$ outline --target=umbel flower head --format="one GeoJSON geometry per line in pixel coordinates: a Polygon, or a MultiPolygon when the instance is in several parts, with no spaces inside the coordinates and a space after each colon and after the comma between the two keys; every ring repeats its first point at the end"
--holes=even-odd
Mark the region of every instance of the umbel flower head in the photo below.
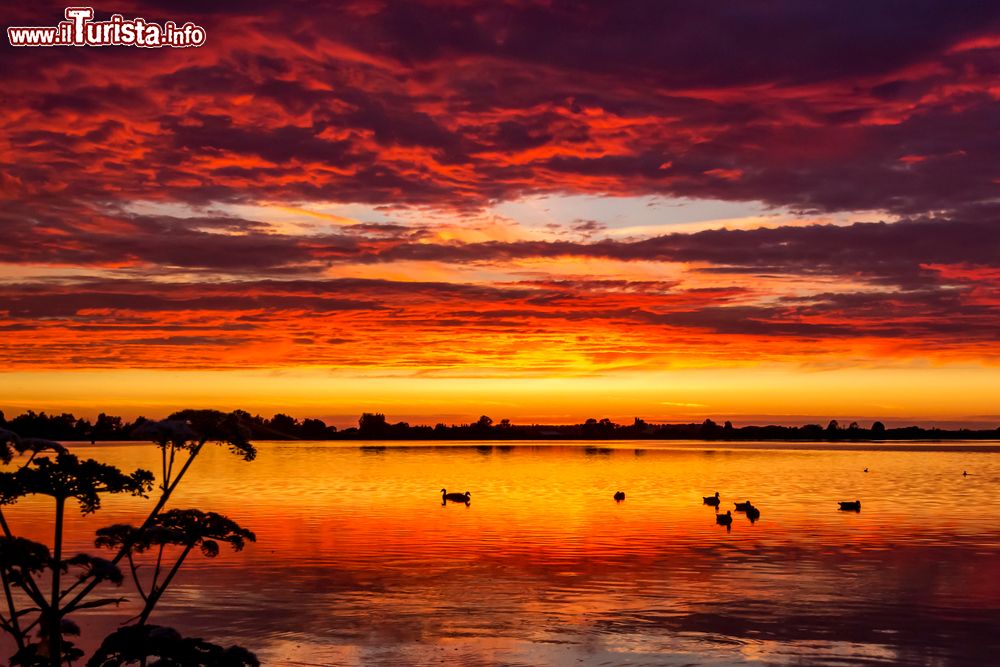
{"type": "Polygon", "coordinates": [[[25,573],[40,572],[50,565],[50,553],[47,546],[24,538],[0,536],[0,566],[10,570],[18,570],[25,573]]]}
{"type": "Polygon", "coordinates": [[[46,457],[34,458],[30,463],[16,471],[0,473],[0,504],[10,504],[27,495],[48,495],[58,500],[77,499],[82,513],[89,514],[100,508],[100,496],[105,493],[126,493],[137,496],[144,496],[152,488],[153,476],[149,471],[138,469],[127,475],[114,466],[103,464],[91,459],[81,461],[77,456],[62,451],[53,459],[46,457]]]}
{"type": "Polygon", "coordinates": [[[87,663],[87,667],[122,667],[126,665],[141,664],[157,665],[161,667],[259,667],[260,662],[253,653],[239,646],[223,647],[195,638],[185,638],[172,628],[153,625],[134,625],[121,628],[107,637],[94,655],[87,663]]]}
{"type": "Polygon", "coordinates": [[[0,429],[0,461],[6,464],[11,462],[15,454],[19,452],[19,448],[21,443],[18,435],[10,431],[5,429],[0,429]]]}
{"type": "Polygon", "coordinates": [[[172,509],[157,516],[145,530],[140,530],[128,524],[117,524],[98,530],[95,546],[114,549],[127,545],[135,552],[140,553],[157,546],[170,545],[192,548],[198,547],[206,557],[216,557],[220,550],[219,542],[228,544],[236,551],[242,550],[247,541],[256,542],[255,534],[222,515],[212,512],[205,512],[195,509],[172,509]]]}
{"type": "Polygon", "coordinates": [[[215,442],[228,445],[232,451],[249,462],[256,457],[256,449],[250,442],[250,429],[236,413],[225,413],[215,410],[184,410],[170,415],[167,419],[159,421],[146,421],[137,425],[133,431],[134,437],[148,439],[163,448],[169,447],[190,450],[207,442],[215,442]]]}
{"type": "Polygon", "coordinates": [[[45,451],[66,452],[65,448],[60,444],[56,442],[39,438],[20,438],[16,433],[0,428],[0,463],[9,464],[16,455],[27,453],[37,454],[45,451]]]}
{"type": "Polygon", "coordinates": [[[165,419],[157,421],[144,421],[138,424],[132,431],[133,437],[149,440],[161,447],[171,446],[182,449],[189,448],[200,439],[188,422],[177,419],[165,419]]]}
{"type": "Polygon", "coordinates": [[[116,586],[120,586],[123,582],[123,575],[119,567],[109,560],[87,554],[80,553],[73,557],[63,561],[63,569],[67,570],[70,566],[80,568],[79,579],[83,580],[92,578],[98,582],[109,582],[116,586]]]}

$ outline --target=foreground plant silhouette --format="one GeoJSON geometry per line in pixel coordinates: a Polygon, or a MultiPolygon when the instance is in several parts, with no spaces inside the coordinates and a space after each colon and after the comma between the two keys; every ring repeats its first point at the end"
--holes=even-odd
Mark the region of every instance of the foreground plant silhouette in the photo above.
{"type": "Polygon", "coordinates": [[[9,665],[58,667],[81,660],[85,654],[66,637],[79,635],[79,628],[68,616],[78,611],[127,602],[125,597],[96,597],[93,592],[102,584],[120,586],[124,579],[120,563],[127,560],[134,584],[143,604],[140,612],[125,622],[129,624],[108,636],[87,664],[99,667],[152,664],[215,667],[248,667],[260,665],[255,656],[241,647],[223,648],[199,639],[185,638],[172,629],[146,623],[187,557],[196,547],[205,557],[217,556],[222,542],[239,551],[256,536],[224,516],[195,509],[165,509],[169,499],[207,443],[223,444],[249,462],[257,456],[238,415],[209,410],[186,410],[158,422],[143,422],[136,427],[135,437],[151,440],[160,450],[162,464],[157,501],[140,526],[118,524],[97,530],[96,546],[112,550],[110,559],[81,553],[66,559],[62,547],[67,501],[76,500],[82,514],[97,512],[105,494],[126,494],[147,498],[154,488],[154,474],[141,468],[129,473],[91,459],[81,460],[54,441],[18,437],[15,433],[0,429],[0,460],[6,469],[0,472],[0,576],[7,613],[0,615],[0,628],[12,637],[17,647],[9,665]],[[32,494],[54,499],[53,547],[13,535],[3,509],[32,494]],[[148,552],[157,554],[151,575],[144,584],[135,557],[148,552]]]}

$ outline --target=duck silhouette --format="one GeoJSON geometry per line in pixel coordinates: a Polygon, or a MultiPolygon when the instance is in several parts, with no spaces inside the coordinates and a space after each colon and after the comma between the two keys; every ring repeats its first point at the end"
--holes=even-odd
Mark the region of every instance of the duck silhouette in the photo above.
{"type": "Polygon", "coordinates": [[[863,472],[867,473],[869,472],[869,468],[866,467],[863,472]]]}
{"type": "Polygon", "coordinates": [[[968,476],[968,472],[967,471],[963,471],[963,476],[968,476]]]}
{"type": "Polygon", "coordinates": [[[443,505],[450,501],[463,503],[467,505],[470,504],[471,498],[471,494],[468,490],[464,494],[458,493],[447,493],[445,488],[441,489],[442,497],[442,503],[443,505]]]}
{"type": "Polygon", "coordinates": [[[718,491],[716,491],[714,496],[703,497],[703,504],[713,506],[718,508],[720,503],[720,495],[718,491]]]}
{"type": "Polygon", "coordinates": [[[839,509],[843,511],[849,511],[860,512],[861,508],[861,500],[857,500],[853,501],[839,501],[839,509]]]}
{"type": "Polygon", "coordinates": [[[720,515],[722,514],[716,516],[716,521],[718,525],[723,525],[729,527],[732,523],[732,515],[731,511],[727,511],[725,515],[720,515]]]}
{"type": "Polygon", "coordinates": [[[625,493],[622,491],[617,491],[614,495],[614,500],[618,502],[622,502],[625,498],[625,493]]]}
{"type": "Polygon", "coordinates": [[[736,511],[747,512],[752,506],[751,502],[748,500],[742,503],[738,502],[734,503],[736,511]]]}
{"type": "Polygon", "coordinates": [[[760,517],[760,512],[759,508],[751,505],[746,511],[746,515],[750,522],[753,523],[757,521],[760,517]]]}

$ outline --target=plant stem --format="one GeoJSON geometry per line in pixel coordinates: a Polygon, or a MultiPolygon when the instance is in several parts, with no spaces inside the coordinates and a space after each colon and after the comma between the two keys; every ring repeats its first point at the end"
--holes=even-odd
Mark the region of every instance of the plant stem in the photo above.
{"type": "Polygon", "coordinates": [[[59,607],[63,528],[65,504],[65,497],[56,496],[56,511],[54,545],[52,568],[52,579],[51,602],[49,612],[49,652],[53,667],[61,667],[62,660],[61,653],[61,620],[59,607]]]}
{"type": "Polygon", "coordinates": [[[155,590],[157,582],[161,569],[162,558],[164,550],[164,544],[160,544],[157,558],[153,576],[151,586],[151,590],[155,590]]]}
{"type": "MultiPolygon", "coordinates": [[[[36,604],[43,610],[47,609],[48,604],[37,584],[31,576],[30,573],[26,571],[22,573],[22,579],[24,582],[20,587],[32,600],[36,604]]],[[[7,522],[6,517],[0,507],[0,527],[7,538],[12,539],[14,537],[7,522]]]]}
{"type": "Polygon", "coordinates": [[[19,650],[24,648],[23,635],[21,631],[17,612],[11,591],[10,585],[5,568],[0,568],[0,578],[2,578],[2,582],[9,613],[11,618],[10,622],[13,635],[19,650]]]}
{"type": "Polygon", "coordinates": [[[148,599],[146,594],[144,591],[140,581],[135,563],[131,551],[128,554],[128,559],[134,583],[138,592],[144,601],[148,599]]]}
{"type": "Polygon", "coordinates": [[[167,575],[160,587],[152,590],[151,591],[145,607],[140,615],[137,625],[144,625],[155,606],[179,570],[182,564],[192,549],[194,545],[187,545],[167,575]]]}
{"type": "Polygon", "coordinates": [[[161,448],[161,459],[162,471],[161,488],[164,492],[166,490],[168,483],[167,469],[166,458],[166,450],[165,446],[161,448]]]}
{"type": "Polygon", "coordinates": [[[168,481],[172,473],[175,456],[176,451],[176,447],[171,444],[169,463],[167,467],[166,478],[168,481]]]}
{"type": "MultiPolygon", "coordinates": [[[[170,497],[203,447],[206,441],[202,441],[192,449],[188,458],[177,475],[161,496],[156,505],[136,532],[141,533],[149,526],[166,504],[170,497]]],[[[66,605],[64,612],[69,614],[97,585],[97,580],[93,580],[66,605]]],[[[116,565],[131,551],[132,543],[125,543],[111,561],[111,565],[116,565]]]]}

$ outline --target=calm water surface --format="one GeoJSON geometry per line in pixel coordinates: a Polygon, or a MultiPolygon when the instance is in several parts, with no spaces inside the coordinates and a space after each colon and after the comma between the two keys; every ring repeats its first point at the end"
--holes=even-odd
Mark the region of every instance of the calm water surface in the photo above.
{"type": "MultiPolygon", "coordinates": [[[[487,443],[380,447],[303,442],[262,444],[257,462],[245,463],[221,448],[205,449],[171,504],[219,511],[257,532],[258,542],[241,553],[224,552],[213,561],[194,555],[152,619],[219,643],[239,643],[257,652],[265,665],[467,665],[1000,664],[1000,487],[1000,443],[837,448],[787,443],[711,446],[704,443],[487,443]],[[719,490],[725,511],[736,500],[749,499],[763,511],[756,525],[736,513],[731,532],[716,524],[714,511],[700,500],[719,490]],[[440,505],[440,488],[473,494],[471,505],[440,505]],[[861,514],[839,512],[836,501],[862,499],[861,514]],[[611,499],[618,488],[628,495],[621,505],[611,499]]],[[[95,518],[69,514],[70,550],[89,550],[96,527],[120,521],[139,521],[151,502],[111,497],[95,518]]],[[[158,449],[148,444],[73,446],[74,452],[128,468],[159,469],[158,449]]],[[[7,510],[14,532],[51,542],[49,503],[31,499],[7,510]]],[[[129,615],[124,607],[82,617],[85,635],[96,636],[129,615]]]]}

